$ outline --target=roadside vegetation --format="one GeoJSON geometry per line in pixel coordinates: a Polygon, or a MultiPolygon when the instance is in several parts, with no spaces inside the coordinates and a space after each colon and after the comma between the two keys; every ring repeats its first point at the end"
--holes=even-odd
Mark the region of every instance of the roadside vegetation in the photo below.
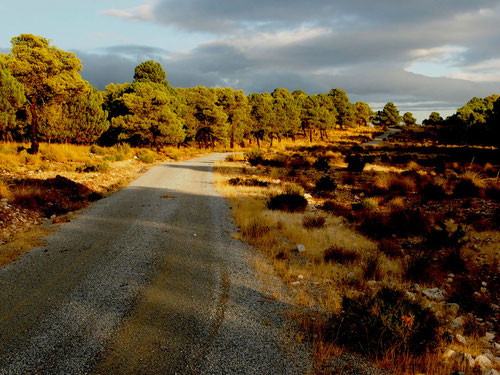
{"type": "MultiPolygon", "coordinates": [[[[450,374],[454,371],[463,371],[468,374],[498,370],[499,290],[500,207],[498,193],[500,187],[498,150],[492,147],[441,145],[414,142],[413,127],[395,136],[396,141],[376,147],[360,146],[365,142],[362,128],[335,133],[336,142],[319,144],[287,144],[280,148],[254,150],[230,157],[218,166],[220,191],[231,199],[234,219],[242,239],[263,252],[272,268],[289,286],[298,309],[292,314],[306,331],[315,348],[318,373],[331,373],[331,354],[348,350],[358,352],[372,359],[381,367],[398,374],[450,374]]],[[[267,266],[257,263],[257,268],[263,271],[267,266]]]]}

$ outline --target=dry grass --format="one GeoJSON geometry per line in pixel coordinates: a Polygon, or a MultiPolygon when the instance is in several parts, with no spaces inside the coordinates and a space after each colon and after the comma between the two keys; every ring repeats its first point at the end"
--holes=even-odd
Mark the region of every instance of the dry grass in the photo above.
{"type": "Polygon", "coordinates": [[[19,256],[35,247],[43,244],[43,239],[53,231],[43,226],[35,226],[23,232],[21,236],[17,236],[14,240],[4,245],[0,246],[0,267],[1,267],[16,260],[19,256]]]}
{"type": "MultiPolygon", "coordinates": [[[[217,165],[216,185],[219,191],[231,200],[232,214],[239,229],[238,237],[260,250],[267,260],[255,262],[256,273],[273,272],[288,285],[293,304],[299,308],[293,317],[311,334],[318,335],[325,329],[324,322],[313,327],[308,323],[300,323],[309,320],[310,316],[304,315],[304,308],[335,313],[339,311],[342,297],[354,297],[393,283],[403,290],[409,290],[411,285],[405,274],[406,263],[413,248],[418,249],[425,241],[425,232],[416,231],[422,226],[426,230],[440,221],[438,215],[428,222],[421,215],[428,207],[420,207],[418,199],[424,200],[424,187],[430,184],[441,190],[429,189],[425,192],[432,201],[430,207],[441,212],[435,196],[448,198],[457,181],[466,180],[480,191],[494,183],[491,177],[487,182],[483,175],[468,170],[460,175],[451,171],[438,175],[433,170],[412,162],[397,167],[370,163],[364,173],[349,176],[342,158],[334,151],[321,151],[329,147],[313,146],[304,139],[302,146],[278,145],[278,150],[262,150],[265,160],[285,161],[285,167],[249,166],[241,155],[232,156],[217,165]],[[321,174],[311,166],[320,157],[329,158],[332,169],[326,173],[337,183],[337,189],[328,197],[314,196],[308,201],[320,206],[326,201],[332,206],[329,214],[321,213],[325,223],[317,224],[318,212],[309,206],[303,214],[268,210],[265,203],[271,195],[282,192],[287,184],[296,183],[315,196],[315,184],[321,174]],[[358,233],[359,222],[354,222],[365,216],[377,220],[384,217],[392,220],[383,237],[372,240],[358,233]],[[226,182],[237,177],[243,179],[255,178],[269,183],[269,187],[231,186],[226,182]],[[339,211],[352,223],[330,213],[339,211]],[[393,224],[403,225],[400,232],[394,230],[393,224]],[[299,243],[305,247],[305,253],[297,250],[299,243]],[[413,230],[406,234],[404,224],[413,230]],[[301,156],[291,157],[292,153],[300,153],[301,156]],[[288,152],[289,158],[283,156],[288,152]]],[[[445,365],[441,357],[443,350],[451,347],[439,342],[437,351],[417,357],[394,352],[377,359],[376,363],[396,374],[412,374],[419,371],[431,375],[444,375],[463,368],[456,365],[445,365]]],[[[470,262],[495,264],[498,260],[498,231],[470,233],[476,240],[462,249],[462,256],[470,262]]],[[[333,351],[340,349],[319,338],[313,340],[318,373],[333,351]]],[[[441,286],[439,280],[418,280],[421,288],[441,286]]],[[[440,304],[430,303],[437,313],[448,318],[448,312],[440,304]]],[[[475,347],[473,339],[469,348],[460,348],[474,355],[480,354],[480,346],[475,347]]],[[[491,165],[484,168],[490,175],[496,170],[491,165]]],[[[274,298],[283,298],[278,292],[274,298]]]]}

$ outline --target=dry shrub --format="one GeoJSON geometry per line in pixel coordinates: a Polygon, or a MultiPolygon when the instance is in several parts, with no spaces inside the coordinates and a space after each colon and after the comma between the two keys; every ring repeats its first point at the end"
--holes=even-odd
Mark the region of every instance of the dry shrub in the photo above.
{"type": "Polygon", "coordinates": [[[321,208],[322,209],[327,212],[329,212],[336,215],[341,216],[348,218],[352,216],[352,206],[349,202],[342,200],[343,201],[330,200],[326,200],[321,208]]]}
{"type": "Polygon", "coordinates": [[[328,159],[324,157],[319,157],[313,164],[313,168],[314,168],[320,171],[328,171],[330,168],[329,159],[328,159]]]}
{"type": "Polygon", "coordinates": [[[335,245],[330,247],[323,252],[323,257],[325,262],[332,262],[339,263],[344,265],[353,263],[360,259],[360,255],[357,251],[339,246],[335,245]]]}
{"type": "Polygon", "coordinates": [[[472,171],[467,171],[460,176],[454,188],[453,193],[455,197],[477,197],[481,195],[482,191],[486,188],[486,184],[484,180],[480,174],[476,172],[472,171]]]}
{"type": "Polygon", "coordinates": [[[402,353],[421,354],[435,348],[439,341],[438,331],[439,327],[439,322],[431,310],[423,307],[421,303],[410,300],[404,291],[385,287],[375,294],[362,295],[354,298],[343,297],[342,310],[330,319],[327,334],[327,339],[363,353],[371,355],[383,354],[396,350],[402,353]]]}
{"type": "Polygon", "coordinates": [[[1,179],[0,180],[0,199],[7,199],[10,201],[13,197],[10,186],[9,185],[7,182],[1,179]]]}
{"type": "Polygon", "coordinates": [[[233,186],[240,186],[261,187],[266,187],[270,184],[268,182],[264,181],[254,178],[246,179],[237,177],[229,180],[228,183],[233,186]]]}
{"type": "Polygon", "coordinates": [[[142,162],[147,164],[151,164],[155,161],[156,157],[155,153],[147,149],[136,150],[136,156],[138,160],[142,162]]]}
{"type": "Polygon", "coordinates": [[[388,204],[391,211],[393,211],[402,210],[406,208],[406,203],[403,197],[396,197],[391,200],[390,200],[388,204]]]}
{"type": "Polygon", "coordinates": [[[330,192],[335,190],[337,186],[337,184],[333,181],[331,177],[327,176],[322,176],[316,183],[315,189],[319,192],[330,192]]]}
{"type": "Polygon", "coordinates": [[[443,178],[437,177],[425,176],[427,177],[422,178],[420,182],[420,192],[422,196],[426,200],[441,200],[446,197],[446,193],[445,186],[446,182],[443,178]]]}
{"type": "Polygon", "coordinates": [[[364,280],[381,280],[381,272],[378,253],[369,253],[363,258],[362,274],[364,280]]]}
{"type": "Polygon", "coordinates": [[[303,224],[304,228],[311,230],[311,229],[315,229],[324,227],[326,220],[324,217],[316,215],[312,216],[305,216],[303,219],[303,224]]]}
{"type": "Polygon", "coordinates": [[[285,193],[272,196],[267,203],[267,207],[272,210],[280,210],[288,212],[303,212],[307,206],[308,203],[304,196],[299,194],[293,193],[285,193]]]}
{"type": "Polygon", "coordinates": [[[401,246],[395,241],[391,239],[384,239],[379,242],[379,251],[380,251],[389,257],[394,258],[401,257],[403,254],[401,246]]]}
{"type": "Polygon", "coordinates": [[[384,194],[389,193],[399,194],[403,195],[415,190],[416,186],[415,182],[413,177],[409,176],[404,176],[400,174],[394,173],[379,173],[375,178],[373,184],[373,189],[375,193],[384,194]]]}
{"type": "Polygon", "coordinates": [[[347,166],[348,171],[353,172],[362,172],[364,169],[367,162],[364,157],[363,155],[357,154],[351,154],[353,155],[348,155],[345,160],[348,164],[348,168],[347,166]]]}

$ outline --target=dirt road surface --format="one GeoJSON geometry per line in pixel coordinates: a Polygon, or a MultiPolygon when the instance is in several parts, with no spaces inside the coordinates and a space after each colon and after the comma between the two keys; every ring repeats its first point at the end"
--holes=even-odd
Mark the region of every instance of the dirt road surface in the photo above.
{"type": "Polygon", "coordinates": [[[309,359],[304,346],[283,342],[283,328],[287,323],[282,313],[287,307],[269,298],[263,292],[248,261],[248,248],[231,237],[230,231],[234,229],[229,217],[229,204],[215,192],[213,184],[213,162],[225,156],[217,154],[185,162],[166,164],[155,167],[121,191],[94,204],[77,215],[75,219],[61,226],[48,240],[45,246],[34,249],[15,262],[0,269],[0,374],[302,374],[307,372],[309,359]]]}
{"type": "Polygon", "coordinates": [[[373,146],[381,145],[389,136],[396,133],[400,131],[400,129],[394,128],[389,128],[386,132],[372,140],[372,141],[364,143],[364,145],[373,146]]]}

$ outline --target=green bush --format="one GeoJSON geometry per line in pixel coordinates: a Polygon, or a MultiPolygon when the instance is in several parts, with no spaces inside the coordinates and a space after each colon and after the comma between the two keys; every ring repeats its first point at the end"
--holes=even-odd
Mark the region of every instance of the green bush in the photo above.
{"type": "Polygon", "coordinates": [[[432,311],[427,308],[423,308],[420,302],[411,300],[403,291],[391,288],[384,287],[374,295],[362,295],[356,298],[343,297],[341,312],[331,318],[328,325],[327,338],[340,344],[368,355],[377,355],[394,351],[415,354],[421,354],[428,350],[432,350],[438,344],[438,336],[439,322],[432,311]]]}
{"type": "Polygon", "coordinates": [[[155,154],[151,151],[146,149],[142,149],[137,151],[136,152],[136,156],[138,160],[144,163],[149,164],[153,163],[155,160],[155,154]]]}

